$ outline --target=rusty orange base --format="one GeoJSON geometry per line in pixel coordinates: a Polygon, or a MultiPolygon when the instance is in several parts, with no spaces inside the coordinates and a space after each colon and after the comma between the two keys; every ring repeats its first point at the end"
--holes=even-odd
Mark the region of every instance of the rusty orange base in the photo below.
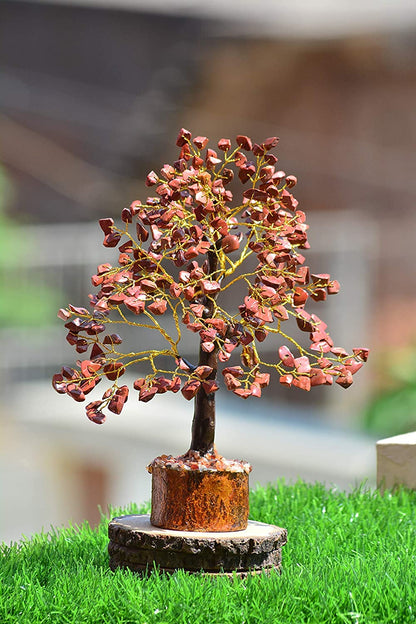
{"type": "Polygon", "coordinates": [[[249,473],[244,470],[208,470],[177,468],[161,465],[159,460],[158,465],[152,465],[152,499],[151,522],[154,526],[173,530],[214,532],[219,531],[229,532],[247,529],[249,506],[249,473]]]}

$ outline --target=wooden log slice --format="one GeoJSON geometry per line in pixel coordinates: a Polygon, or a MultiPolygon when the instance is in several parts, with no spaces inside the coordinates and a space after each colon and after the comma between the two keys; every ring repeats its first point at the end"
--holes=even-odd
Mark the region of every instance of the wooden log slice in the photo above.
{"type": "Polygon", "coordinates": [[[179,568],[194,573],[201,571],[212,574],[237,572],[241,575],[274,569],[279,571],[281,563],[281,549],[287,539],[287,530],[275,526],[249,520],[247,529],[239,532],[201,532],[179,531],[158,528],[151,524],[149,515],[131,515],[113,519],[109,525],[109,552],[111,569],[126,568],[139,572],[156,566],[169,573],[179,568]]]}

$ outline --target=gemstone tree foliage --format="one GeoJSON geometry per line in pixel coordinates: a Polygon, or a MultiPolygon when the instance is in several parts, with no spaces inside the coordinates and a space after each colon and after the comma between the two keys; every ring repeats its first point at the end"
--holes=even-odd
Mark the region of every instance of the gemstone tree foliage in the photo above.
{"type": "Polygon", "coordinates": [[[159,174],[153,171],[147,175],[146,185],[155,189],[155,195],[122,210],[120,226],[110,218],[100,219],[105,247],[118,248],[118,264],[100,264],[91,284],[99,290],[90,296],[90,309],[70,306],[59,311],[58,316],[66,322],[67,340],[85,359],[77,361],[77,368],[64,367],[53,379],[53,388],[81,403],[103,378],[111,382],[100,400],[91,401],[86,408],[88,418],[99,425],[106,419],[104,409],[119,415],[129,395],[129,387],[119,382],[127,369],[141,371],[146,364],[149,370],[133,382],[139,401],[147,402],[157,394],[180,391],[187,400],[195,398],[191,448],[204,453],[213,449],[215,422],[215,392],[219,389],[218,366],[223,365],[221,372],[225,388],[242,398],[260,397],[264,387],[278,382],[308,391],[314,386],[338,384],[345,388],[352,384],[353,375],[367,358],[369,349],[355,348],[352,354],[335,345],[327,332],[327,326],[317,315],[306,312],[307,300],[322,301],[339,291],[339,284],[327,274],[311,274],[302,252],[309,248],[305,216],[291,192],[297,178],[278,169],[277,158],[271,151],[278,143],[276,136],[254,145],[248,136],[237,135],[235,148],[229,139],[220,139],[216,150],[207,148],[208,138],[200,136],[193,138],[189,130],[181,129],[176,142],[180,149],[179,158],[172,165],[165,164],[159,174]],[[160,333],[166,348],[131,352],[119,350],[123,339],[111,330],[118,324],[160,333]],[[198,335],[199,360],[190,363],[181,353],[181,337],[185,329],[198,335]],[[245,296],[231,311],[221,306],[222,294],[237,284],[245,287],[245,296]],[[260,346],[272,335],[279,340],[274,361],[262,360],[260,346]],[[309,337],[310,345],[307,349],[285,332],[291,318],[295,320],[299,330],[309,337]],[[232,193],[229,186],[233,179],[242,187],[242,193],[232,193]],[[226,364],[237,352],[240,361],[233,365],[226,364]],[[246,262],[251,255],[255,262],[246,262]]]}

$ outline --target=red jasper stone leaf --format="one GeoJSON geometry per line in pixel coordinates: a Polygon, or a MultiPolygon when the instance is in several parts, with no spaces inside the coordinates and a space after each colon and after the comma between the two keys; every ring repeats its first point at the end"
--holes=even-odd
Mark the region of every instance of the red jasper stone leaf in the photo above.
{"type": "Polygon", "coordinates": [[[98,275],[102,275],[106,273],[112,269],[113,268],[111,264],[107,263],[102,263],[104,264],[100,264],[97,268],[97,273],[98,275]]]}
{"type": "Polygon", "coordinates": [[[256,170],[254,164],[252,165],[247,163],[247,164],[242,166],[239,171],[238,176],[241,182],[244,184],[254,175],[256,170]]]}
{"type": "Polygon", "coordinates": [[[71,334],[78,334],[83,329],[82,325],[82,321],[80,318],[76,318],[72,320],[65,324],[65,328],[68,329],[71,334]]]}
{"type": "Polygon", "coordinates": [[[137,315],[143,312],[145,308],[145,303],[142,299],[138,299],[134,297],[126,297],[124,301],[125,306],[131,311],[135,314],[137,315]]]}
{"type": "Polygon", "coordinates": [[[311,298],[315,301],[325,301],[327,297],[327,293],[325,289],[321,288],[317,288],[316,290],[311,293],[311,298]]]}
{"type": "Polygon", "coordinates": [[[255,330],[255,337],[259,342],[263,342],[267,337],[269,334],[269,332],[262,328],[260,328],[255,330]]]}
{"type": "Polygon", "coordinates": [[[203,136],[198,136],[193,139],[193,142],[198,149],[204,149],[208,143],[209,141],[209,139],[207,137],[203,136]]]}
{"type": "Polygon", "coordinates": [[[327,341],[323,340],[318,342],[311,344],[310,349],[317,352],[327,353],[331,350],[331,346],[329,345],[327,341]]]}
{"type": "Polygon", "coordinates": [[[240,358],[244,366],[251,369],[259,363],[259,359],[253,347],[249,345],[245,345],[242,350],[240,358]]]}
{"type": "Polygon", "coordinates": [[[98,343],[94,343],[90,356],[91,360],[93,360],[97,358],[100,358],[105,355],[104,354],[103,350],[101,348],[98,343]]]}
{"type": "Polygon", "coordinates": [[[279,277],[272,275],[261,275],[260,278],[261,282],[266,286],[277,288],[283,285],[284,284],[284,280],[283,278],[279,276],[279,277]]]}
{"type": "Polygon", "coordinates": [[[230,139],[225,138],[221,138],[218,142],[218,148],[223,151],[228,151],[231,147],[231,143],[230,139]]]}
{"type": "Polygon", "coordinates": [[[225,253],[230,253],[237,250],[238,249],[240,244],[240,240],[238,236],[228,234],[223,238],[221,242],[221,246],[225,253]]]}
{"type": "Polygon", "coordinates": [[[296,176],[292,175],[288,175],[285,179],[287,187],[290,188],[294,187],[297,183],[297,179],[296,176]]]}
{"type": "Polygon", "coordinates": [[[168,379],[164,377],[158,377],[154,379],[152,383],[152,387],[156,387],[158,395],[159,394],[163,394],[170,390],[171,384],[171,380],[168,379]]]}
{"type": "Polygon", "coordinates": [[[352,358],[349,359],[345,361],[345,368],[353,375],[363,366],[363,362],[358,362],[352,358]]]}
{"type": "Polygon", "coordinates": [[[103,243],[104,246],[108,248],[112,248],[117,246],[121,238],[121,235],[117,232],[111,232],[105,236],[103,243]]]}
{"type": "Polygon", "coordinates": [[[319,366],[323,369],[330,367],[332,363],[331,362],[329,359],[325,358],[319,358],[318,361],[319,366]]]}
{"type": "Polygon", "coordinates": [[[296,307],[297,307],[301,306],[305,304],[308,298],[308,293],[303,289],[299,287],[296,287],[294,293],[293,298],[293,302],[296,307]]]}
{"type": "Polygon", "coordinates": [[[184,271],[184,270],[179,272],[179,281],[184,284],[187,284],[190,280],[190,272],[188,271],[184,271]]]}
{"type": "Polygon", "coordinates": [[[95,363],[90,360],[85,360],[80,363],[80,365],[81,371],[83,376],[87,378],[89,377],[96,372],[101,368],[101,364],[99,363],[95,363]]]}
{"type": "Polygon", "coordinates": [[[133,216],[137,214],[140,210],[142,205],[140,200],[135,200],[131,203],[130,208],[131,212],[133,216]]]}
{"type": "Polygon", "coordinates": [[[301,374],[308,373],[310,372],[311,368],[309,360],[307,356],[302,356],[294,359],[296,371],[301,374]]]}
{"type": "Polygon", "coordinates": [[[332,347],[331,350],[332,353],[340,357],[348,357],[349,354],[348,353],[344,348],[340,347],[332,347]]]}
{"type": "Polygon", "coordinates": [[[278,160],[278,158],[273,154],[269,153],[267,154],[266,154],[264,158],[267,163],[271,165],[274,165],[278,160]]]}
{"type": "Polygon", "coordinates": [[[293,382],[293,375],[289,374],[281,376],[280,376],[279,380],[280,384],[285,386],[290,388],[293,382]]]}
{"type": "Polygon", "coordinates": [[[114,220],[111,218],[104,218],[99,220],[99,224],[101,228],[105,235],[106,235],[110,234],[112,230],[112,226],[114,226],[114,220]]]}
{"type": "Polygon", "coordinates": [[[201,342],[201,349],[205,352],[209,352],[210,354],[213,350],[214,352],[215,347],[214,343],[211,341],[203,341],[205,342],[201,342]]]}
{"type": "Polygon", "coordinates": [[[195,397],[196,394],[201,384],[202,383],[198,380],[190,380],[186,382],[185,383],[181,390],[182,395],[183,395],[186,400],[190,400],[195,397]]]}
{"type": "Polygon", "coordinates": [[[205,309],[203,304],[191,304],[190,307],[194,314],[199,318],[200,318],[203,316],[204,310],[205,309]]]}
{"type": "Polygon", "coordinates": [[[288,347],[283,345],[279,349],[278,353],[283,365],[289,368],[293,368],[295,365],[295,359],[292,353],[289,349],[288,347]]]}
{"type": "Polygon", "coordinates": [[[65,394],[66,392],[66,387],[67,385],[62,374],[55,374],[52,379],[52,385],[55,390],[60,394],[65,394]]]}
{"type": "Polygon", "coordinates": [[[69,307],[71,311],[77,314],[82,315],[88,315],[89,313],[87,309],[83,307],[76,307],[70,304],[69,303],[69,307]]]}
{"type": "Polygon", "coordinates": [[[351,386],[353,382],[353,379],[352,374],[349,370],[345,370],[345,372],[340,374],[337,378],[336,381],[337,384],[344,388],[347,388],[351,386]]]}
{"type": "Polygon", "coordinates": [[[211,222],[212,228],[213,226],[218,233],[225,237],[228,233],[228,226],[226,221],[218,217],[215,217],[211,222]]]}
{"type": "Polygon", "coordinates": [[[158,180],[158,176],[155,171],[150,171],[146,178],[146,186],[150,187],[158,183],[159,179],[158,180]]]}
{"type": "Polygon", "coordinates": [[[76,370],[72,368],[67,366],[63,366],[61,370],[61,373],[66,379],[70,380],[77,379],[79,378],[79,374],[76,370]]]}
{"type": "MultiPolygon", "coordinates": [[[[259,398],[261,397],[261,388],[259,384],[255,383],[254,383],[250,385],[250,395],[254,397],[259,398]]],[[[254,147],[253,150],[254,152],[254,147]]]]}
{"type": "Polygon", "coordinates": [[[198,366],[195,370],[195,374],[202,379],[206,379],[212,372],[213,368],[209,366],[205,366],[201,365],[202,366],[198,366]]]}
{"type": "Polygon", "coordinates": [[[366,362],[368,358],[369,353],[369,349],[367,348],[353,348],[353,351],[354,355],[364,362],[366,362]]]}
{"type": "Polygon", "coordinates": [[[144,387],[145,387],[147,383],[145,378],[139,378],[135,380],[133,384],[134,389],[139,390],[144,387]]]}
{"type": "Polygon", "coordinates": [[[69,318],[71,317],[71,313],[67,310],[63,308],[60,308],[57,314],[58,318],[65,321],[69,318]]]}
{"type": "Polygon", "coordinates": [[[132,221],[132,213],[130,209],[131,208],[124,208],[121,213],[121,218],[123,222],[127,223],[131,223],[132,221]]]}
{"type": "Polygon", "coordinates": [[[328,295],[330,295],[337,294],[340,290],[340,284],[337,280],[333,280],[328,284],[327,289],[328,295]]]}
{"type": "Polygon", "coordinates": [[[253,336],[248,332],[244,332],[240,337],[240,343],[244,345],[248,345],[250,343],[254,340],[253,336]]]}
{"type": "Polygon", "coordinates": [[[161,299],[157,298],[156,300],[149,305],[148,304],[148,309],[152,314],[157,315],[162,315],[166,312],[167,306],[167,302],[165,299],[161,299]]]}
{"type": "Polygon", "coordinates": [[[196,322],[192,323],[188,323],[187,325],[187,329],[195,333],[198,333],[204,326],[199,322],[196,322]]]}
{"type": "Polygon", "coordinates": [[[191,366],[183,359],[185,358],[177,358],[176,361],[176,363],[179,369],[185,371],[189,372],[191,370],[191,366]]]}
{"type": "Polygon", "coordinates": [[[101,378],[88,378],[90,379],[84,381],[80,383],[80,388],[84,394],[85,395],[86,395],[94,389],[97,384],[101,382],[101,378]]]}
{"type": "Polygon", "coordinates": [[[254,155],[259,156],[263,156],[265,153],[265,148],[262,146],[256,143],[253,146],[252,150],[254,155]]]}
{"type": "Polygon", "coordinates": [[[195,288],[192,286],[187,286],[183,291],[184,297],[189,301],[193,301],[193,300],[195,297],[195,288]]]}
{"type": "Polygon", "coordinates": [[[255,200],[266,203],[268,199],[268,194],[264,191],[260,190],[256,188],[252,188],[245,191],[244,191],[243,195],[246,199],[255,200]]]}
{"type": "Polygon", "coordinates": [[[116,344],[120,344],[122,343],[122,339],[119,334],[113,334],[105,336],[104,341],[103,339],[103,344],[109,344],[113,345],[116,344]]]}
{"type": "Polygon", "coordinates": [[[138,400],[144,402],[148,402],[154,397],[157,392],[157,388],[155,387],[145,388],[147,387],[142,387],[140,390],[138,400]]]}
{"type": "Polygon", "coordinates": [[[91,277],[91,281],[94,287],[96,287],[102,283],[104,278],[97,275],[92,275],[91,277]]]}
{"type": "Polygon", "coordinates": [[[273,307],[273,312],[276,317],[281,320],[288,320],[289,316],[288,312],[287,311],[283,305],[278,305],[273,307]]]}
{"type": "Polygon", "coordinates": [[[172,297],[178,298],[180,295],[182,291],[181,287],[175,282],[174,282],[170,285],[169,289],[169,293],[170,293],[172,297]]]}
{"type": "Polygon", "coordinates": [[[184,256],[186,260],[191,260],[189,259],[196,258],[199,254],[199,252],[196,246],[191,246],[184,252],[184,256]]]}
{"type": "Polygon", "coordinates": [[[202,382],[202,386],[206,394],[209,394],[215,392],[219,389],[219,386],[216,380],[207,380],[202,382]]]}
{"type": "Polygon", "coordinates": [[[302,309],[298,309],[297,312],[297,316],[296,321],[299,328],[303,331],[308,332],[312,332],[313,330],[313,326],[311,322],[310,321],[311,317],[306,311],[302,309]]]}
{"type": "Polygon", "coordinates": [[[325,385],[326,381],[326,379],[325,375],[321,369],[319,368],[312,368],[310,372],[310,376],[311,384],[312,387],[321,385],[325,385]]]}
{"type": "Polygon", "coordinates": [[[251,151],[253,146],[252,141],[248,136],[244,135],[237,135],[236,140],[237,144],[243,149],[247,151],[251,151]]]}
{"type": "Polygon", "coordinates": [[[306,391],[310,391],[311,387],[311,380],[309,376],[301,376],[298,378],[294,378],[292,384],[294,386],[298,388],[306,391]]]}
{"type": "Polygon", "coordinates": [[[200,280],[200,285],[202,289],[204,294],[209,295],[213,295],[217,293],[221,290],[220,284],[216,281],[204,280],[200,280]]]}
{"type": "Polygon", "coordinates": [[[273,318],[271,310],[267,307],[263,306],[261,306],[257,312],[255,316],[263,322],[268,323],[272,322],[273,318]]]}
{"type": "Polygon", "coordinates": [[[128,399],[129,391],[128,386],[124,385],[119,388],[115,393],[112,398],[107,408],[113,413],[120,414],[124,406],[128,399]]]}
{"type": "Polygon", "coordinates": [[[125,301],[126,297],[127,296],[123,293],[119,292],[119,293],[112,294],[112,295],[108,297],[108,302],[111,304],[115,305],[119,305],[125,301]]]}
{"type": "Polygon", "coordinates": [[[85,353],[88,349],[89,345],[87,341],[88,340],[82,339],[81,338],[76,341],[76,352],[82,354],[80,353],[85,353]]]}
{"type": "Polygon", "coordinates": [[[240,397],[244,399],[246,399],[251,396],[252,393],[250,389],[238,388],[237,388],[233,390],[233,393],[240,397]]]}
{"type": "Polygon", "coordinates": [[[226,330],[227,326],[224,320],[219,318],[207,318],[205,320],[207,324],[208,325],[212,325],[220,334],[225,335],[226,330]]]}
{"type": "MultiPolygon", "coordinates": [[[[105,414],[99,410],[97,409],[88,409],[88,406],[87,407],[86,414],[89,419],[90,420],[96,424],[102,424],[105,422],[106,418],[105,414]]],[[[89,405],[93,405],[93,403],[89,404],[89,405]]],[[[93,402],[96,403],[101,403],[99,402],[93,402]]]]}
{"type": "Polygon", "coordinates": [[[147,241],[148,237],[149,237],[149,233],[146,229],[141,223],[137,222],[136,225],[136,231],[137,237],[139,241],[143,242],[147,241]]]}
{"type": "Polygon", "coordinates": [[[277,137],[267,137],[262,143],[262,145],[267,151],[273,148],[278,144],[279,140],[279,138],[277,137]]]}
{"type": "Polygon", "coordinates": [[[83,392],[79,387],[74,384],[69,384],[66,391],[68,395],[72,397],[76,402],[82,402],[85,400],[85,396],[83,392]]]}
{"type": "Polygon", "coordinates": [[[184,128],[181,128],[179,132],[177,137],[176,144],[178,147],[182,147],[188,143],[191,140],[192,136],[191,132],[184,128]]]}
{"type": "Polygon", "coordinates": [[[234,376],[230,373],[225,373],[223,372],[225,384],[228,390],[232,391],[240,387],[241,386],[241,382],[234,376]]]}
{"type": "Polygon", "coordinates": [[[270,374],[268,373],[256,373],[255,378],[255,383],[259,385],[261,388],[266,387],[269,385],[270,381],[270,374]]]}
{"type": "Polygon", "coordinates": [[[86,328],[86,330],[87,334],[92,336],[101,333],[106,330],[105,329],[105,325],[101,323],[99,323],[95,321],[91,321],[86,328]]]}
{"type": "Polygon", "coordinates": [[[237,347],[237,343],[226,339],[224,342],[223,347],[224,351],[230,354],[231,354],[236,347],[237,347]]]}
{"type": "Polygon", "coordinates": [[[330,275],[328,274],[311,274],[311,277],[314,284],[318,284],[321,286],[327,286],[330,282],[330,275]]]}
{"type": "Polygon", "coordinates": [[[230,367],[225,367],[222,372],[223,375],[230,374],[237,378],[239,377],[243,377],[245,373],[241,366],[232,366],[230,367]]]}
{"type": "Polygon", "coordinates": [[[171,392],[176,393],[180,390],[181,385],[181,381],[180,377],[176,376],[174,376],[170,383],[169,389],[171,392]]]}
{"type": "Polygon", "coordinates": [[[118,362],[112,362],[103,367],[104,373],[109,380],[114,381],[116,380],[125,373],[125,369],[122,363],[118,362]]]}
{"type": "Polygon", "coordinates": [[[220,350],[218,354],[218,358],[221,363],[225,363],[226,362],[230,359],[231,355],[231,354],[224,351],[220,350]]]}

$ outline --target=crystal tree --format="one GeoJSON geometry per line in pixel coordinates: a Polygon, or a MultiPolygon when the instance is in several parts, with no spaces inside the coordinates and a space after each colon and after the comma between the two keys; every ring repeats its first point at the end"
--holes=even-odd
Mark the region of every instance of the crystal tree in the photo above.
{"type": "Polygon", "coordinates": [[[155,188],[155,194],[143,203],[135,201],[121,212],[121,225],[108,218],[100,219],[105,247],[118,248],[118,261],[114,266],[107,263],[99,265],[91,283],[99,290],[90,296],[90,308],[70,306],[58,312],[68,332],[66,338],[79,354],[89,354],[73,368],[65,366],[52,378],[55,390],[81,403],[103,378],[111,382],[100,399],[87,403],[86,410],[88,418],[99,425],[105,421],[105,410],[119,415],[129,396],[129,387],[119,383],[126,370],[141,371],[133,386],[142,402],[150,401],[157,394],[180,391],[186,400],[195,400],[190,450],[202,456],[214,450],[215,418],[215,394],[219,388],[218,368],[221,364],[224,387],[241,398],[260,397],[265,387],[274,382],[308,391],[315,386],[337,384],[347,389],[368,355],[368,348],[356,348],[350,353],[334,344],[322,319],[305,311],[309,300],[322,301],[339,291],[339,283],[327,274],[311,274],[302,252],[309,247],[305,217],[291,191],[298,180],[277,168],[278,159],[271,151],[278,143],[276,136],[254,144],[248,136],[236,136],[236,146],[227,138],[219,139],[216,150],[207,147],[209,138],[181,129],[175,143],[180,149],[179,158],[172,164],[165,164],[159,174],[151,170],[146,179],[147,186],[155,188]],[[115,324],[126,324],[140,331],[159,332],[165,343],[165,348],[138,351],[120,350],[122,338],[111,330],[115,324]],[[181,350],[183,329],[198,334],[199,358],[189,362],[181,350]],[[245,297],[231,311],[222,308],[221,295],[236,285],[245,287],[245,297]],[[274,362],[262,359],[260,345],[272,336],[277,339],[274,362]],[[286,332],[291,318],[309,339],[307,348],[286,332]],[[228,360],[237,353],[241,361],[230,366],[228,360]],[[237,194],[229,189],[233,188],[242,185],[245,190],[237,194]]]}

